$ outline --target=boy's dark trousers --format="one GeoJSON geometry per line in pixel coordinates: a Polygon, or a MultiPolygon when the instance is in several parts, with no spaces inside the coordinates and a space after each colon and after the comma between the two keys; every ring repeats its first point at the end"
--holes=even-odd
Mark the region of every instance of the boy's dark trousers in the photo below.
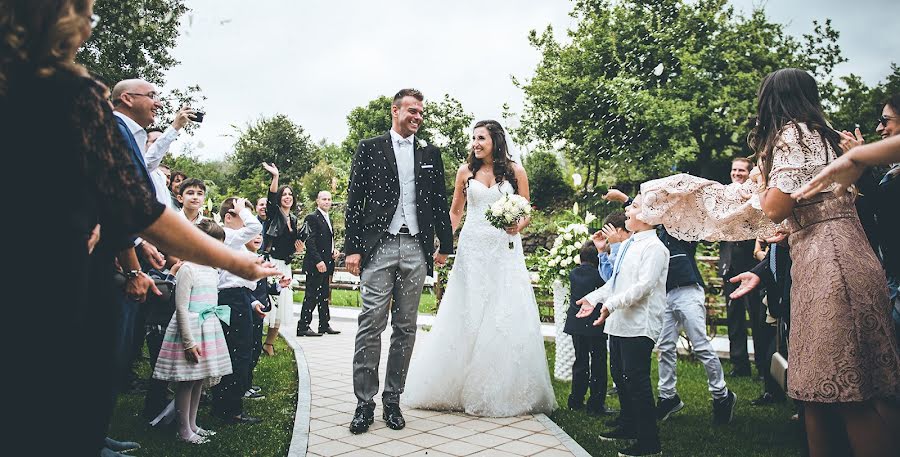
{"type": "Polygon", "coordinates": [[[650,378],[651,355],[655,344],[649,337],[620,337],[610,335],[610,370],[617,387],[621,406],[620,421],[624,430],[636,434],[639,443],[659,445],[659,438],[656,412],[650,378]]]}
{"type": "Polygon", "coordinates": [[[252,354],[253,340],[253,322],[251,304],[254,299],[249,289],[241,287],[218,290],[218,304],[230,306],[230,324],[221,323],[229,350],[233,369],[233,373],[222,378],[221,382],[212,388],[212,406],[213,414],[228,417],[235,417],[243,414],[242,403],[243,396],[250,386],[248,385],[252,354]]]}
{"type": "Polygon", "coordinates": [[[261,355],[262,349],[263,326],[264,318],[260,316],[254,311],[252,311],[253,328],[252,331],[252,343],[250,367],[248,374],[248,379],[247,383],[248,389],[253,386],[253,374],[261,355]]]}
{"type": "Polygon", "coordinates": [[[591,393],[586,406],[588,411],[604,412],[607,389],[607,334],[602,334],[597,336],[577,335],[572,335],[572,340],[575,352],[575,359],[573,365],[572,390],[569,400],[570,406],[575,405],[580,406],[589,388],[591,393]]]}

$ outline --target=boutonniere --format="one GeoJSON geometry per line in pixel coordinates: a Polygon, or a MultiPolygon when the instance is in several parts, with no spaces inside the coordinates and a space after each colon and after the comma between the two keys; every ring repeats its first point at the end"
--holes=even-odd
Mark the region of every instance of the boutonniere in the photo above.
{"type": "Polygon", "coordinates": [[[423,148],[427,147],[428,143],[425,140],[419,139],[417,140],[417,144],[419,148],[423,148]]]}

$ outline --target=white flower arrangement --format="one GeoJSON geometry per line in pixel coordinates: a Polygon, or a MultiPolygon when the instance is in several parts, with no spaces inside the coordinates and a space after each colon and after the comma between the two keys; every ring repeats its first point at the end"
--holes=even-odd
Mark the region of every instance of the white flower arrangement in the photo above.
{"type": "MultiPolygon", "coordinates": [[[[557,229],[557,235],[547,257],[547,269],[542,271],[548,273],[547,284],[552,283],[554,279],[560,279],[564,284],[568,284],[568,270],[570,266],[580,264],[580,251],[583,243],[590,240],[592,234],[587,226],[597,218],[591,212],[586,212],[582,223],[572,223],[557,229]]],[[[573,213],[578,214],[577,202],[573,208],[573,213]]]]}
{"type": "MultiPolygon", "coordinates": [[[[525,198],[516,194],[503,194],[505,195],[493,203],[487,210],[485,216],[488,222],[493,226],[499,229],[504,230],[508,227],[516,224],[520,220],[527,217],[531,214],[531,209],[530,202],[525,198]]],[[[509,248],[513,249],[513,242],[509,241],[509,248]]]]}

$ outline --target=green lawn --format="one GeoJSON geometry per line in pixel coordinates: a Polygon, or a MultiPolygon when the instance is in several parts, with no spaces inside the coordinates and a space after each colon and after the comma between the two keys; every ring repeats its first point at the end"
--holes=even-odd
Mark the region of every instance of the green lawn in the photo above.
{"type": "MultiPolygon", "coordinates": [[[[738,396],[734,421],[728,426],[716,426],[711,423],[711,399],[707,389],[705,370],[700,363],[680,358],[677,369],[679,394],[686,407],[659,425],[664,456],[799,456],[802,443],[799,424],[789,420],[794,410],[789,402],[767,407],[754,407],[748,403],[760,394],[762,383],[749,378],[726,378],[728,385],[738,396]]],[[[600,441],[597,437],[600,432],[607,430],[602,426],[603,421],[566,408],[571,383],[554,380],[553,385],[560,408],[551,415],[552,419],[593,456],[616,455],[617,445],[600,441]]],[[[554,343],[546,343],[548,362],[552,374],[555,349],[554,343]]],[[[655,390],[657,379],[657,362],[654,356],[651,378],[655,390]]],[[[607,406],[619,409],[618,398],[610,395],[607,399],[607,406]]],[[[725,373],[731,370],[730,362],[723,361],[725,373]]]]}
{"type": "MultiPolygon", "coordinates": [[[[359,308],[361,305],[360,294],[358,290],[348,290],[332,289],[332,306],[353,307],[359,308]]],[[[419,308],[419,313],[434,313],[436,310],[435,298],[434,294],[429,291],[424,291],[421,297],[419,308]]],[[[304,295],[304,291],[294,291],[294,301],[297,303],[302,303],[304,295]]]]}
{"type": "MultiPolygon", "coordinates": [[[[192,445],[175,441],[175,424],[160,428],[150,428],[141,416],[144,394],[130,394],[120,395],[108,436],[121,440],[137,441],[142,445],[141,449],[129,453],[138,456],[190,456],[194,457],[249,456],[283,456],[287,454],[290,442],[296,408],[298,381],[295,358],[292,351],[281,338],[275,343],[276,356],[272,357],[262,356],[255,372],[254,383],[262,387],[265,399],[252,401],[244,400],[245,412],[254,417],[264,418],[264,422],[251,426],[227,425],[209,415],[209,406],[201,403],[198,419],[199,426],[218,432],[208,443],[201,445],[192,445]]],[[[149,364],[145,359],[142,363],[140,374],[145,377],[149,372],[149,364]]]]}

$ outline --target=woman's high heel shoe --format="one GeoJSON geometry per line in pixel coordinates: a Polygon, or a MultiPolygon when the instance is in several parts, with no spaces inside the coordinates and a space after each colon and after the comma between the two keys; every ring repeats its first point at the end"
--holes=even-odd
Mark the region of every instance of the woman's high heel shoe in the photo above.
{"type": "Polygon", "coordinates": [[[165,425],[172,423],[176,416],[176,412],[174,402],[173,400],[169,402],[164,410],[150,422],[150,426],[156,426],[161,423],[165,425]]]}

